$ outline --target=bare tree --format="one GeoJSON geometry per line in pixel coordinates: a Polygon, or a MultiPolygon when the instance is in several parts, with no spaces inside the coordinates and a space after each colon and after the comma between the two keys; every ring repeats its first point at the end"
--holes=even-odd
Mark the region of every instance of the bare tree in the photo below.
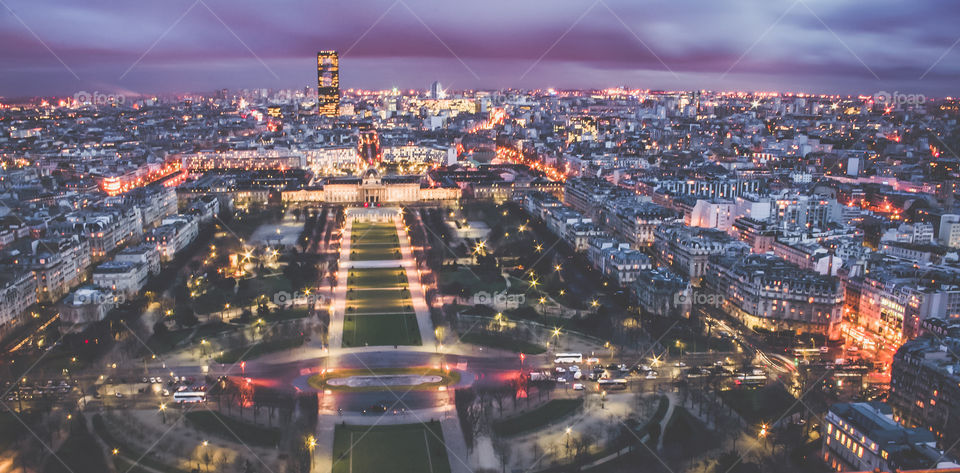
{"type": "Polygon", "coordinates": [[[508,464],[513,453],[511,443],[506,439],[498,437],[494,440],[493,445],[494,449],[497,454],[501,464],[501,472],[506,473],[506,467],[508,464]]]}

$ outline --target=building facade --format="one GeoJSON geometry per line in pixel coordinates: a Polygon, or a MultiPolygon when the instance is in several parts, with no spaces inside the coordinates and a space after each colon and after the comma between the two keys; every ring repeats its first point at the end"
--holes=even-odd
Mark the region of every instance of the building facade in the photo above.
{"type": "Polygon", "coordinates": [[[822,333],[833,339],[839,338],[844,292],[838,279],[809,271],[771,255],[749,255],[741,257],[710,257],[709,271],[714,277],[707,279],[708,286],[724,299],[723,306],[726,311],[749,327],[758,327],[770,330],[794,330],[798,332],[822,333]]]}

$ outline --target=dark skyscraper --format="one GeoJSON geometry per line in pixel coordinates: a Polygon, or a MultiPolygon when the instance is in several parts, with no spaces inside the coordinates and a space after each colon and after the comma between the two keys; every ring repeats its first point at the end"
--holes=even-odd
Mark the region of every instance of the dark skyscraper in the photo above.
{"type": "Polygon", "coordinates": [[[317,56],[318,86],[318,113],[325,116],[334,117],[339,116],[339,103],[340,99],[339,80],[339,64],[338,53],[335,51],[320,51],[317,56]]]}

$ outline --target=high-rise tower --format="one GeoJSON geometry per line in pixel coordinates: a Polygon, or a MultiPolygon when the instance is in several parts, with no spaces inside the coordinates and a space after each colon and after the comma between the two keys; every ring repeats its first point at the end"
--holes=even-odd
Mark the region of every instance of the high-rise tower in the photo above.
{"type": "Polygon", "coordinates": [[[339,64],[338,53],[335,51],[320,51],[317,55],[318,87],[318,113],[325,116],[334,117],[339,115],[340,92],[339,85],[339,64]]]}

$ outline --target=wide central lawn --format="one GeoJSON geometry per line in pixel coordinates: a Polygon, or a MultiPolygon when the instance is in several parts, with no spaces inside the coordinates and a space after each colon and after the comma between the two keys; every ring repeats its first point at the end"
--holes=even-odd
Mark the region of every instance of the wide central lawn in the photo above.
{"type": "Polygon", "coordinates": [[[402,312],[412,311],[412,302],[408,291],[396,289],[348,289],[347,296],[347,311],[352,314],[363,313],[402,312]]]}
{"type": "Polygon", "coordinates": [[[408,472],[427,473],[446,473],[451,471],[440,424],[436,421],[423,424],[375,426],[363,426],[337,425],[334,436],[332,473],[404,473],[408,472]]]}
{"type": "Polygon", "coordinates": [[[354,223],[351,232],[351,260],[360,261],[392,260],[401,258],[399,240],[394,224],[368,223],[354,223]]]}
{"type": "Polygon", "coordinates": [[[396,268],[382,268],[350,269],[349,274],[348,283],[349,287],[375,288],[388,287],[406,287],[408,283],[405,271],[400,267],[396,268]]]}
{"type": "Polygon", "coordinates": [[[418,345],[422,343],[415,314],[411,313],[395,313],[393,314],[380,314],[354,315],[348,314],[344,317],[342,347],[373,346],[406,345],[418,345]]]}
{"type": "Polygon", "coordinates": [[[399,245],[364,245],[359,248],[352,245],[350,259],[353,261],[370,261],[399,260],[402,258],[400,251],[399,245]]]}

